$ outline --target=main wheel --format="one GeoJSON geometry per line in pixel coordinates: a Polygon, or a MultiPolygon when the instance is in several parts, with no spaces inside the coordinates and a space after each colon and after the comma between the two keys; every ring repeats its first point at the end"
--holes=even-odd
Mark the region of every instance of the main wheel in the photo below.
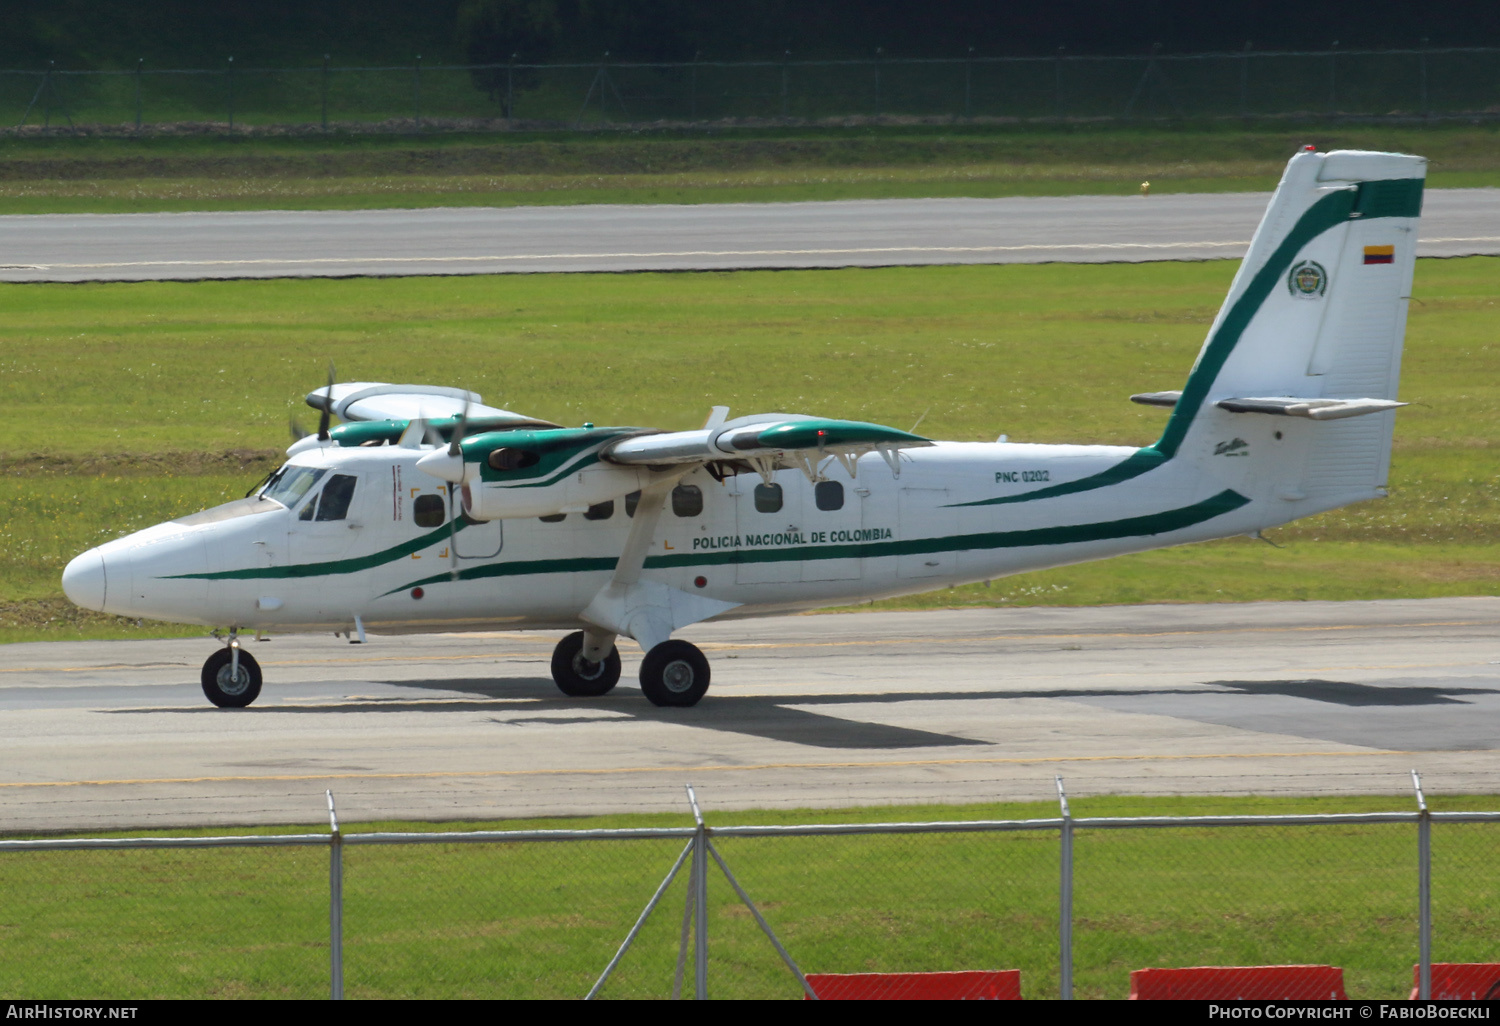
{"type": "Polygon", "coordinates": [[[583,657],[584,632],[580,631],[566,636],[556,645],[551,662],[551,671],[556,684],[564,694],[575,697],[597,697],[608,693],[617,683],[621,675],[621,660],[614,646],[602,661],[592,662],[583,657]]]}
{"type": "Polygon", "coordinates": [[[640,680],[642,689],[649,701],[658,706],[686,707],[695,705],[707,691],[710,681],[709,663],[701,651],[689,642],[678,640],[668,640],[653,647],[646,655],[640,667],[640,680]]]}
{"type": "Polygon", "coordinates": [[[250,654],[241,649],[238,658],[238,674],[234,673],[231,666],[232,658],[230,649],[224,648],[216,651],[208,658],[203,667],[201,678],[203,692],[210,702],[218,707],[239,708],[248,706],[258,697],[262,684],[262,674],[257,662],[250,654]]]}

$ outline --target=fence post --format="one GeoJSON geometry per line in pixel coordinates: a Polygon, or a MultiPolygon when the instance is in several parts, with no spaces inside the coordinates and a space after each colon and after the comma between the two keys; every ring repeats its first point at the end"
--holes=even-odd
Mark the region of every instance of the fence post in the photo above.
{"type": "Polygon", "coordinates": [[[875,114],[878,118],[882,113],[881,74],[881,60],[883,53],[883,47],[877,47],[875,51],[874,71],[875,103],[875,114]]]}
{"type": "Polygon", "coordinates": [[[510,56],[507,66],[507,77],[505,111],[505,115],[508,120],[514,120],[514,91],[513,87],[514,71],[514,65],[518,54],[513,52],[510,56]]]}
{"type": "Polygon", "coordinates": [[[964,102],[964,116],[967,118],[972,116],[972,64],[975,47],[968,47],[965,63],[964,102]]]}
{"type": "Polygon", "coordinates": [[[140,133],[142,126],[142,84],[143,58],[138,58],[135,79],[135,132],[140,133]]]}
{"type": "Polygon", "coordinates": [[[226,72],[228,99],[228,130],[232,134],[234,127],[235,102],[234,83],[234,59],[231,55],[227,60],[226,72]]]}
{"type": "Polygon", "coordinates": [[[781,72],[781,116],[784,118],[788,116],[789,110],[788,90],[790,51],[786,50],[784,54],[781,72]]]}
{"type": "Polygon", "coordinates": [[[697,121],[697,102],[696,104],[698,65],[702,54],[701,50],[696,50],[690,69],[690,120],[697,121]]]}
{"type": "Polygon", "coordinates": [[[1062,779],[1059,774],[1055,779],[1061,811],[1062,823],[1060,835],[1059,972],[1059,998],[1065,1000],[1073,999],[1072,968],[1073,828],[1068,803],[1062,779]]]}
{"type": "Polygon", "coordinates": [[[421,111],[421,54],[415,57],[413,72],[414,109],[414,125],[417,132],[421,132],[421,122],[422,118],[421,111]]]}
{"type": "Polygon", "coordinates": [[[1431,113],[1428,96],[1428,75],[1427,52],[1428,37],[1421,37],[1422,50],[1419,57],[1420,64],[1421,110],[1423,118],[1431,118],[1431,113]]]}
{"type": "Polygon", "coordinates": [[[1246,41],[1239,60],[1240,65],[1239,88],[1239,105],[1241,117],[1247,117],[1249,112],[1247,95],[1248,89],[1248,60],[1252,42],[1246,41]]]}
{"type": "Polygon", "coordinates": [[[1056,51],[1055,62],[1055,87],[1054,108],[1055,116],[1061,119],[1063,110],[1062,95],[1062,57],[1065,47],[1059,46],[1056,51]]]}
{"type": "Polygon", "coordinates": [[[1332,44],[1330,55],[1329,78],[1329,114],[1336,112],[1337,61],[1339,41],[1335,40],[1332,44]]]}
{"type": "Polygon", "coordinates": [[[44,128],[50,128],[50,110],[52,91],[52,76],[55,66],[55,61],[49,60],[48,68],[45,74],[43,88],[44,128]]]}
{"type": "Polygon", "coordinates": [[[1418,830],[1419,878],[1419,952],[1418,997],[1422,1000],[1429,1000],[1431,995],[1431,818],[1425,800],[1418,772],[1414,768],[1411,773],[1419,810],[1418,830]]]}
{"type": "Polygon", "coordinates": [[[328,102],[329,70],[330,55],[325,53],[323,57],[321,80],[321,130],[326,133],[328,129],[328,102]]]}
{"type": "Polygon", "coordinates": [[[331,1000],[342,1000],[344,996],[342,945],[342,840],[331,790],[326,792],[331,833],[330,838],[330,936],[331,1000]]]}
{"type": "Polygon", "coordinates": [[[687,792],[695,822],[694,846],[690,881],[694,891],[694,966],[695,1000],[707,1000],[707,844],[706,827],[692,785],[688,783],[687,792]]]}

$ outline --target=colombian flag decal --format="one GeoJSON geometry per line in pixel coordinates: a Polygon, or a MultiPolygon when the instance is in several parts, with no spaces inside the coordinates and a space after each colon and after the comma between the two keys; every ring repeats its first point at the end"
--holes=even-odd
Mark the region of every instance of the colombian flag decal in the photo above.
{"type": "Polygon", "coordinates": [[[1389,245],[1364,246],[1364,264],[1394,264],[1394,245],[1389,245]]]}

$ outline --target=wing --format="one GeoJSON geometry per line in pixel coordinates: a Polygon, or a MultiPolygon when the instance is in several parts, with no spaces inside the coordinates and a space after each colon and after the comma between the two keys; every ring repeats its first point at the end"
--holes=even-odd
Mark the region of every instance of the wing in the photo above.
{"type": "Polygon", "coordinates": [[[306,395],[306,403],[314,409],[323,410],[331,398],[331,412],[345,421],[407,421],[419,418],[431,419],[460,416],[466,407],[471,418],[484,418],[486,422],[528,424],[546,423],[524,415],[483,405],[479,394],[460,389],[424,385],[351,382],[320,388],[306,395]]]}
{"type": "Polygon", "coordinates": [[[882,425],[801,415],[768,414],[745,417],[697,430],[640,435],[617,441],[601,452],[601,460],[623,466],[661,466],[692,463],[706,464],[743,461],[767,477],[778,468],[797,468],[816,480],[825,457],[836,458],[853,475],[855,460],[868,453],[878,453],[899,477],[898,450],[933,445],[927,438],[882,425]]]}

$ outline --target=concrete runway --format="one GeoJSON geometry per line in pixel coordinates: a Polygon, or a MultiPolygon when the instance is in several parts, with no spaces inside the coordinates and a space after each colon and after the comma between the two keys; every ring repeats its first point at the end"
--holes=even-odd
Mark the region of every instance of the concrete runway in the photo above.
{"type": "MultiPolygon", "coordinates": [[[[869,266],[1029,262],[1095,262],[1240,258],[1270,198],[1265,193],[1107,197],[887,200],[794,203],[421,209],[381,211],[184,213],[116,215],[21,215],[0,217],[0,282],[406,275],[869,266]]],[[[1500,255],[1500,189],[1429,190],[1417,253],[1422,256],[1500,255]]]]}
{"type": "Polygon", "coordinates": [[[630,644],[623,683],[605,699],[567,700],[556,691],[546,669],[555,635],[456,635],[374,639],[361,648],[330,637],[283,637],[250,646],[266,672],[266,691],[250,710],[216,710],[203,700],[197,680],[210,640],[0,645],[0,820],[5,831],[324,822],[324,788],[333,789],[344,819],[505,817],[685,809],[682,785],[692,782],[711,817],[744,808],[1055,798],[1054,775],[1062,775],[1072,797],[1102,794],[1391,794],[1393,808],[1407,808],[1411,768],[1421,770],[1428,793],[1500,792],[1500,598],[1356,603],[1280,603],[839,614],[698,625],[681,633],[706,649],[715,673],[709,696],[694,710],[656,710],[632,686],[640,653],[630,644]]]}

